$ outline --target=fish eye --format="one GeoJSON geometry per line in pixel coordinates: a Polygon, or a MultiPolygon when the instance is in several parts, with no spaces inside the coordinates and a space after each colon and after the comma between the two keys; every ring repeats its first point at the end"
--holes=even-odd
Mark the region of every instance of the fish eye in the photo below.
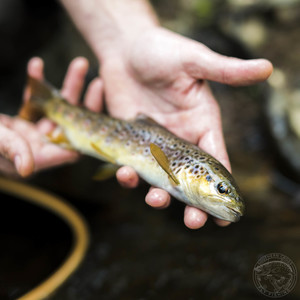
{"type": "Polygon", "coordinates": [[[227,186],[226,187],[223,183],[219,183],[217,187],[218,192],[221,194],[228,194],[229,190],[227,186]]]}

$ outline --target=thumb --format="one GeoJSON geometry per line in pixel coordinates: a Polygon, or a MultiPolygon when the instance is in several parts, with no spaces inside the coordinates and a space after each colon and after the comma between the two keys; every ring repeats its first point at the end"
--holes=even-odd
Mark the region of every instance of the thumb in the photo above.
{"type": "Polygon", "coordinates": [[[190,48],[190,52],[186,54],[187,59],[187,63],[185,63],[185,70],[189,75],[198,79],[204,79],[232,85],[248,85],[260,82],[266,80],[271,75],[273,68],[272,63],[265,59],[257,59],[245,60],[232,57],[228,57],[217,53],[200,43],[196,43],[193,47],[190,48]]]}
{"type": "Polygon", "coordinates": [[[13,163],[18,173],[22,176],[27,176],[31,174],[34,170],[34,164],[33,155],[31,149],[26,141],[20,136],[11,130],[7,128],[0,124],[0,155],[9,160],[13,163]]]}

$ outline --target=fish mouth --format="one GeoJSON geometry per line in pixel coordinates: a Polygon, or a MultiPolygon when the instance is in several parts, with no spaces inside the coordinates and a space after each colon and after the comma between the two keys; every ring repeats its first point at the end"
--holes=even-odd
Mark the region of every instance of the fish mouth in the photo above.
{"type": "Polygon", "coordinates": [[[226,204],[220,205],[220,203],[222,199],[218,197],[214,197],[215,203],[215,204],[219,203],[219,205],[215,205],[209,209],[209,213],[218,218],[226,221],[233,222],[237,222],[239,221],[241,216],[243,216],[244,212],[244,206],[242,205],[230,205],[226,204]]]}
{"type": "Polygon", "coordinates": [[[239,203],[224,203],[224,199],[215,195],[211,195],[206,198],[206,200],[201,203],[198,202],[195,206],[195,203],[192,203],[192,206],[194,206],[198,208],[219,219],[224,220],[230,222],[237,222],[239,221],[241,216],[243,216],[244,212],[244,206],[243,202],[239,203]]]}
{"type": "Polygon", "coordinates": [[[243,214],[244,213],[237,208],[227,207],[229,206],[227,206],[226,208],[228,209],[233,218],[233,220],[231,221],[235,222],[239,221],[240,218],[243,214]]]}

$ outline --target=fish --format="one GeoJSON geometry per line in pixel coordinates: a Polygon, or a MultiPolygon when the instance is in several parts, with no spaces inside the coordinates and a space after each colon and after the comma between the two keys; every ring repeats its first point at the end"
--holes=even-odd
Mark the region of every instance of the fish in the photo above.
{"type": "Polygon", "coordinates": [[[231,222],[237,222],[244,213],[245,207],[241,193],[233,177],[225,167],[216,159],[195,145],[175,135],[152,119],[144,115],[139,115],[133,120],[124,120],[111,117],[106,114],[92,112],[83,107],[75,106],[68,103],[50,83],[29,77],[28,82],[28,87],[30,91],[30,100],[23,107],[20,112],[21,117],[32,120],[38,115],[44,115],[55,123],[60,133],[49,139],[59,145],[119,166],[130,166],[136,171],[138,175],[151,185],[164,189],[174,197],[190,206],[195,207],[217,218],[231,222]]]}

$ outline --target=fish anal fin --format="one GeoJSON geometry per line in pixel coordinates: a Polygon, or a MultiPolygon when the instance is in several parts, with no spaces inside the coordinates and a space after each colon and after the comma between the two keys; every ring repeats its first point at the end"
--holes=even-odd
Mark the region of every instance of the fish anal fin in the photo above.
{"type": "Polygon", "coordinates": [[[91,145],[94,150],[102,157],[109,162],[113,164],[117,164],[116,163],[115,159],[111,157],[111,156],[102,150],[99,146],[92,142],[91,141],[91,145]]]}
{"type": "Polygon", "coordinates": [[[94,180],[99,181],[103,181],[111,178],[115,175],[118,168],[119,167],[110,163],[105,163],[101,165],[100,166],[92,178],[94,180]]]}
{"type": "Polygon", "coordinates": [[[161,149],[160,147],[153,143],[151,143],[150,146],[150,150],[153,156],[156,160],[158,163],[167,174],[173,183],[177,185],[180,183],[172,171],[170,167],[170,164],[168,159],[165,154],[161,149]]]}

